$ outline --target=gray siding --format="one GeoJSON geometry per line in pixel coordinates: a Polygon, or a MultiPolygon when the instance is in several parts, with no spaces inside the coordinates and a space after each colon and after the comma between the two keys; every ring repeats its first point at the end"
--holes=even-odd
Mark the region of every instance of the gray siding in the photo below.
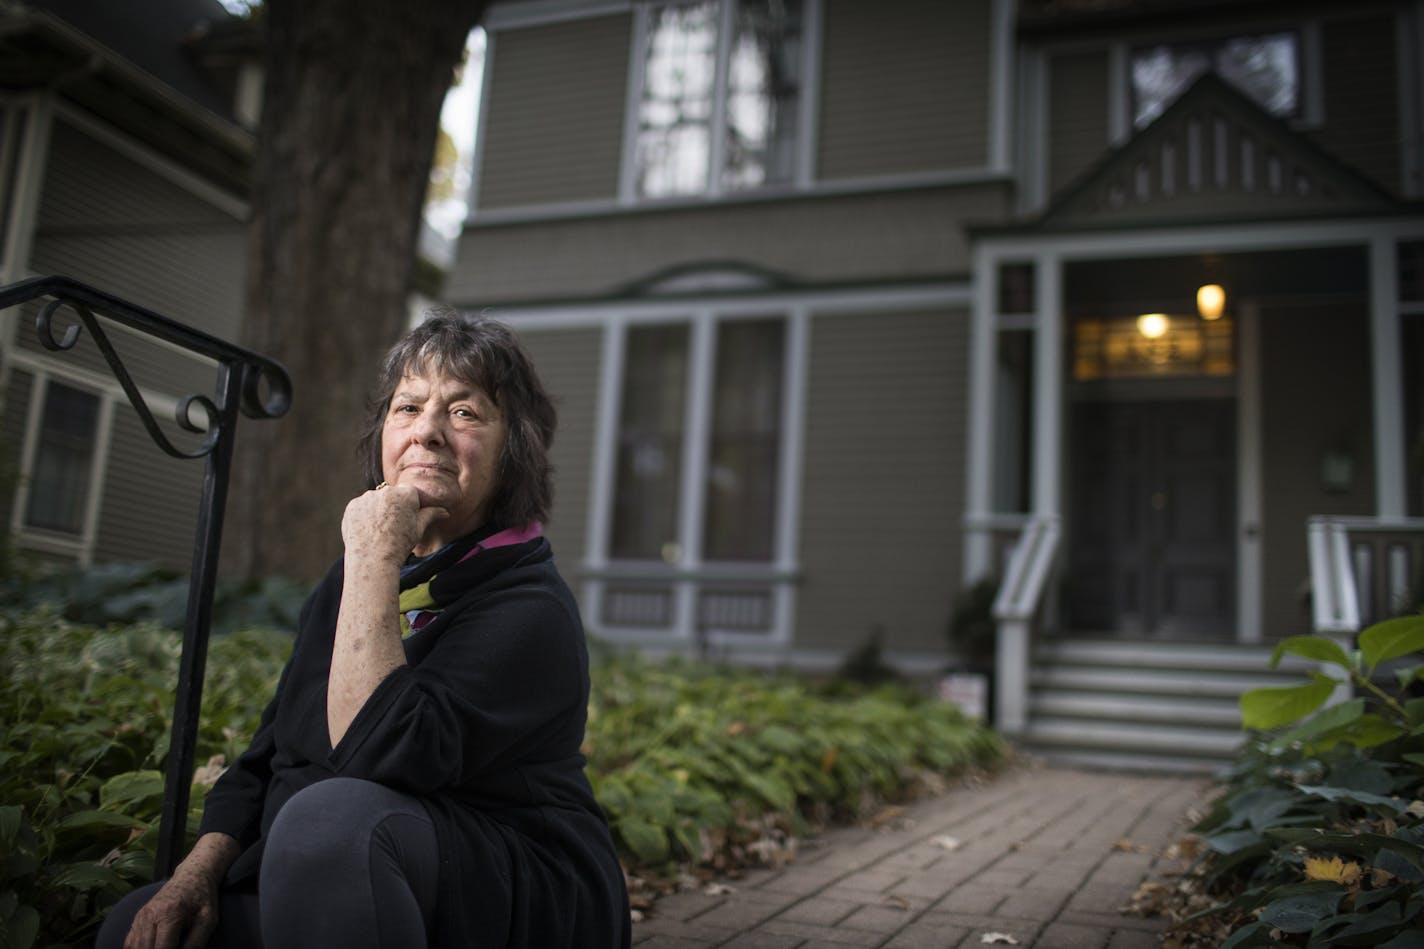
{"type": "Polygon", "coordinates": [[[988,161],[990,6],[989,0],[903,0],[892,5],[866,3],[861,0],[827,0],[825,5],[817,176],[822,180],[983,167],[988,161]]]}
{"type": "Polygon", "coordinates": [[[185,571],[190,567],[205,464],[202,460],[176,460],[162,453],[142,428],[135,414],[122,404],[115,407],[107,474],[104,484],[94,554],[95,561],[127,560],[157,562],[185,571]]]}
{"type": "MultiPolygon", "coordinates": [[[[156,172],[62,121],[55,122],[29,267],[38,274],[66,274],[173,319],[229,340],[238,337],[242,309],[245,241],[244,222],[156,172]]],[[[204,466],[202,461],[177,461],[154,446],[126,401],[115,405],[111,450],[101,491],[101,507],[94,552],[95,560],[133,559],[158,560],[184,569],[189,564],[204,466]]],[[[215,370],[211,363],[116,327],[104,326],[130,375],[147,391],[166,397],[214,393],[215,370]]],[[[22,319],[18,348],[30,355],[93,371],[96,381],[113,378],[88,332],[73,351],[52,356],[39,348],[29,307],[22,319]]],[[[165,421],[163,427],[183,448],[195,445],[198,440],[165,421]]]]}
{"type": "Polygon", "coordinates": [[[1396,42],[1397,19],[1392,14],[1374,14],[1364,17],[1325,21],[1321,31],[1325,125],[1315,136],[1322,145],[1393,193],[1400,192],[1400,139],[1396,42]]]}
{"type": "Polygon", "coordinates": [[[624,120],[632,18],[625,14],[499,32],[493,40],[489,79],[490,85],[478,195],[478,206],[485,209],[616,197],[624,120]]]}
{"type": "Polygon", "coordinates": [[[760,202],[533,223],[475,227],[465,231],[447,288],[448,298],[460,304],[526,301],[563,297],[602,296],[616,293],[631,283],[676,266],[725,261],[751,262],[802,282],[937,278],[970,270],[967,238],[960,223],[1004,221],[1008,202],[1005,188],[987,186],[929,189],[792,201],[760,202]]]}
{"type": "Polygon", "coordinates": [[[1373,515],[1375,503],[1367,310],[1363,306],[1280,306],[1263,309],[1260,348],[1263,358],[1261,378],[1264,500],[1263,520],[1264,566],[1263,594],[1265,634],[1271,638],[1309,632],[1308,602],[1303,598],[1309,574],[1306,541],[1306,519],[1313,514],[1373,515]],[[1323,452],[1343,447],[1355,458],[1354,485],[1348,493],[1327,493],[1321,486],[1319,475],[1323,452]]]}
{"type": "Polygon", "coordinates": [[[586,546],[590,487],[600,380],[602,332],[601,328],[550,330],[523,327],[520,334],[545,385],[555,401],[559,418],[551,459],[554,465],[555,502],[547,533],[564,577],[577,589],[576,579],[586,546]]]}
{"type": "MultiPolygon", "coordinates": [[[[245,235],[243,223],[134,161],[61,122],[56,122],[39,210],[30,268],[38,274],[65,274],[178,321],[230,340],[238,337],[242,309],[245,235]]],[[[140,385],[177,397],[192,392],[212,393],[212,363],[153,343],[117,328],[110,336],[130,373],[140,385]]],[[[111,374],[87,333],[76,348],[59,358],[107,377],[111,374]]],[[[42,352],[27,317],[18,336],[20,348],[42,352]]]]}
{"type": "Polygon", "coordinates": [[[1108,113],[1108,58],[1104,51],[1057,55],[1049,61],[1048,98],[1049,119],[1048,132],[1050,195],[1054,195],[1073,182],[1106,153],[1109,146],[1108,113]]]}
{"type": "Polygon", "coordinates": [[[813,320],[807,399],[800,551],[804,580],[798,596],[796,646],[848,650],[866,641],[874,629],[884,629],[886,648],[932,651],[947,650],[945,632],[960,570],[960,519],[963,506],[963,453],[967,387],[968,313],[956,311],[823,316],[813,320]]]}

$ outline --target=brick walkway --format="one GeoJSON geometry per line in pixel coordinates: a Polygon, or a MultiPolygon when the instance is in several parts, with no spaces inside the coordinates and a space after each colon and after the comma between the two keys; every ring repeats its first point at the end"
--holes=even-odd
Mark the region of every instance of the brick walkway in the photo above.
{"type": "Polygon", "coordinates": [[[1190,807],[1203,808],[1209,788],[1204,779],[1086,772],[1020,764],[982,785],[959,787],[908,808],[901,817],[878,829],[837,829],[803,845],[794,862],[779,871],[759,871],[729,882],[730,893],[717,886],[658,899],[647,919],[635,924],[633,942],[640,949],[880,947],[887,949],[945,949],[983,945],[986,933],[1010,934],[1020,946],[1047,949],[1134,949],[1157,946],[1163,922],[1120,913],[1140,884],[1178,866],[1159,855],[1184,832],[1190,807]]]}

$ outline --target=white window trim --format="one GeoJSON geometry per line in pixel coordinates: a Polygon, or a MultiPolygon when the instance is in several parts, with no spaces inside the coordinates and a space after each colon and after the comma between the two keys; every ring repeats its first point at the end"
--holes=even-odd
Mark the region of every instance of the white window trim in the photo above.
{"type": "Polygon", "coordinates": [[[805,405],[804,394],[810,317],[804,306],[773,306],[731,307],[702,306],[645,313],[621,313],[606,320],[605,327],[585,566],[591,575],[584,585],[588,624],[600,635],[619,641],[689,645],[696,635],[698,597],[705,584],[733,578],[760,585],[771,584],[775,611],[771,630],[761,633],[710,630],[709,645],[780,648],[790,644],[795,626],[796,527],[799,521],[799,493],[805,405]],[[705,495],[705,481],[718,326],[744,319],[763,319],[776,314],[785,321],[786,342],[782,368],[782,410],[776,522],[773,528],[773,557],[768,563],[705,562],[701,554],[705,495]],[[610,515],[616,484],[616,450],[628,328],[660,324],[688,325],[690,332],[682,452],[682,479],[679,486],[678,559],[675,563],[613,560],[608,554],[611,537],[610,515]],[[675,594],[672,622],[664,629],[613,627],[601,623],[603,591],[608,579],[625,578],[673,584],[675,594]]]}
{"type": "Polygon", "coordinates": [[[20,476],[14,496],[10,528],[17,547],[74,558],[83,567],[92,563],[107,469],[115,401],[113,393],[92,385],[78,377],[39,368],[32,370],[28,408],[21,449],[20,476]],[[25,522],[40,433],[46,391],[51,381],[92,394],[98,399],[94,446],[87,478],[84,509],[79,535],[73,535],[31,527],[25,522]]]}
{"type": "Polygon", "coordinates": [[[653,0],[634,5],[624,119],[623,142],[617,201],[619,207],[642,207],[684,203],[701,203],[729,198],[741,199],[750,194],[781,194],[808,190],[814,183],[814,145],[818,130],[816,123],[820,61],[821,0],[804,0],[802,27],[803,56],[801,61],[797,151],[794,162],[793,182],[761,188],[723,190],[720,173],[725,159],[727,66],[730,53],[728,40],[734,26],[735,0],[719,0],[719,31],[716,54],[707,181],[703,192],[662,197],[643,197],[637,192],[637,161],[643,87],[644,55],[651,11],[656,7],[678,4],[688,0],[653,0]]]}

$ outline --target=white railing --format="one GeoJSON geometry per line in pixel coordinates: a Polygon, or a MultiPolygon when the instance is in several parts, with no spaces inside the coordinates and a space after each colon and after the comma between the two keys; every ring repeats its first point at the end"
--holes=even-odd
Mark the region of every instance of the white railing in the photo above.
{"type": "Polygon", "coordinates": [[[1029,519],[1011,553],[992,611],[997,624],[995,679],[995,725],[1002,733],[1021,733],[1026,726],[1031,629],[1043,598],[1059,544],[1060,524],[1057,516],[1039,515],[1029,519]]]}
{"type": "Polygon", "coordinates": [[[1318,634],[1350,638],[1363,627],[1414,605],[1408,602],[1419,579],[1419,565],[1424,556],[1424,519],[1326,516],[1320,515],[1308,518],[1307,533],[1311,583],[1313,628],[1318,634]]]}

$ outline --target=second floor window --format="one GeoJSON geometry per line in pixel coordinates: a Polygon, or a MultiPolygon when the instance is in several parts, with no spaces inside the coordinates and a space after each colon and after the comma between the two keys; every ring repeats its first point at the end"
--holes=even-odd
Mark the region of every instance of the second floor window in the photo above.
{"type": "Polygon", "coordinates": [[[1131,72],[1135,128],[1142,128],[1151,122],[1201,75],[1213,71],[1274,115],[1286,117],[1299,114],[1300,82],[1299,37],[1293,31],[1236,37],[1216,41],[1165,45],[1137,49],[1132,53],[1131,72]]]}
{"type": "Polygon", "coordinates": [[[803,20],[801,0],[704,0],[691,3],[671,3],[648,8],[636,68],[641,68],[634,147],[633,189],[638,198],[659,198],[728,192],[793,182],[800,129],[803,20]]]}

